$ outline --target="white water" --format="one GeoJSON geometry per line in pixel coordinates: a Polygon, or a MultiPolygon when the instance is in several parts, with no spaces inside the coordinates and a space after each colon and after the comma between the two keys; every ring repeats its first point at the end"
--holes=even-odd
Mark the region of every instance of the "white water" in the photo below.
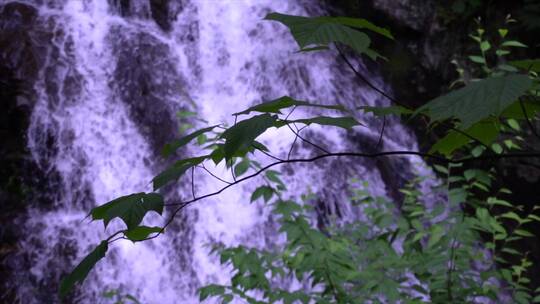
{"type": "MultiPolygon", "coordinates": [[[[167,71],[151,71],[156,83],[182,83],[182,96],[167,87],[157,93],[174,117],[174,109],[191,106],[187,99],[193,100],[199,115],[211,123],[232,122],[230,114],[243,109],[254,103],[286,95],[301,99],[331,103],[339,101],[348,106],[376,103],[377,96],[372,92],[363,90],[344,66],[337,67],[335,53],[296,53],[297,47],[283,25],[261,19],[270,11],[293,14],[308,15],[305,7],[290,0],[183,1],[184,8],[177,18],[170,33],[163,32],[149,17],[149,6],[144,0],[132,2],[133,17],[120,17],[106,0],[67,0],[39,8],[42,20],[55,21],[49,28],[61,29],[65,34],[57,34],[54,41],[61,51],[58,58],[50,58],[49,66],[54,72],[52,76],[44,71],[36,88],[40,94],[29,132],[29,145],[34,157],[43,167],[58,171],[62,179],[54,210],[44,211],[37,208],[24,229],[32,232],[24,243],[25,249],[32,252],[32,275],[38,280],[52,280],[48,272],[65,263],[73,266],[101,239],[122,226],[117,222],[104,232],[102,223],[83,220],[89,209],[118,196],[141,191],[151,191],[149,182],[161,166],[143,126],[130,115],[131,100],[125,100],[114,87],[122,54],[113,47],[138,38],[142,32],[150,39],[136,46],[141,47],[148,41],[159,44],[159,52],[167,58],[155,58],[156,62],[169,62],[167,71]],[[78,75],[79,90],[74,93],[64,93],[65,79],[78,75]],[[53,134],[58,153],[46,155],[46,134],[53,134]],[[56,77],[60,93],[55,97],[46,87],[47,77],[56,77]],[[68,259],[60,257],[65,246],[77,248],[76,253],[68,259]],[[186,34],[196,28],[193,41],[186,41],[186,34]]],[[[175,226],[157,240],[134,245],[126,241],[116,242],[108,254],[85,282],[78,300],[82,303],[107,303],[99,294],[106,290],[118,288],[139,298],[144,303],[197,303],[196,289],[200,284],[226,282],[229,272],[220,266],[215,256],[209,256],[206,244],[216,240],[232,246],[241,243],[261,247],[277,239],[268,220],[268,211],[258,204],[248,204],[249,192],[256,184],[243,187],[229,190],[217,197],[200,202],[186,210],[175,226]]],[[[298,175],[289,178],[290,189],[297,189],[299,195],[310,183],[312,191],[321,192],[324,199],[343,197],[342,188],[348,177],[355,175],[370,181],[375,193],[384,194],[387,190],[377,170],[336,160],[332,165],[342,169],[330,171],[326,166],[296,167],[298,175]]],[[[387,130],[386,147],[414,148],[414,139],[398,125],[392,123],[387,130]]],[[[354,149],[362,145],[347,142],[343,133],[326,131],[315,138],[337,151],[354,149]]],[[[263,140],[277,152],[285,154],[294,137],[284,130],[264,136],[263,140]]],[[[223,185],[199,172],[195,176],[200,181],[196,186],[197,195],[217,190],[223,185]]],[[[33,286],[22,284],[20,288],[23,303],[42,303],[38,295],[47,291],[35,291],[33,286]]],[[[376,137],[377,130],[358,129],[354,131],[376,137]]],[[[310,13],[322,14],[322,10],[310,4],[310,13]]],[[[190,191],[178,190],[178,197],[190,197],[190,191]]],[[[156,215],[146,220],[158,225],[162,222],[156,215]]],[[[220,167],[214,171],[223,176],[227,173],[220,167]]],[[[165,117],[150,117],[158,122],[165,117]]],[[[314,151],[302,150],[303,155],[314,151]]]]}

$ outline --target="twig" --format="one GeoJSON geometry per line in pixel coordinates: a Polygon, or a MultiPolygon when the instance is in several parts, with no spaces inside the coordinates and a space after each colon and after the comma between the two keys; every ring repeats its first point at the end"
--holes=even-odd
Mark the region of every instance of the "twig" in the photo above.
{"type": "Polygon", "coordinates": [[[335,45],[341,57],[346,63],[354,73],[354,74],[371,88],[394,103],[405,108],[410,108],[410,107],[403,104],[394,98],[390,96],[380,89],[373,84],[360,73],[359,73],[349,60],[347,58],[339,47],[339,46],[335,45]]]}
{"type": "MultiPolygon", "coordinates": [[[[393,103],[406,108],[411,108],[400,102],[386,93],[382,90],[377,87],[373,84],[359,72],[356,69],[344,54],[340,48],[336,44],[336,47],[340,55],[356,76],[374,90],[386,98],[393,103]]],[[[489,149],[483,142],[467,133],[463,131],[453,127],[449,127],[449,129],[453,130],[463,135],[489,149]]],[[[383,132],[384,130],[384,123],[383,125],[383,132]]],[[[378,140],[381,141],[382,137],[378,140]]],[[[381,133],[382,135],[382,130],[381,133]]]]}
{"type": "Polygon", "coordinates": [[[204,170],[210,175],[220,181],[227,184],[231,184],[231,182],[229,182],[219,177],[214,174],[204,166],[204,164],[202,164],[202,166],[199,167],[202,168],[204,170]]]}
{"type": "Polygon", "coordinates": [[[383,136],[385,130],[386,122],[386,116],[383,116],[383,124],[380,133],[378,141],[376,146],[376,150],[378,150],[382,142],[383,136]]]}
{"type": "MultiPolygon", "coordinates": [[[[373,158],[389,156],[418,156],[427,158],[431,158],[438,161],[446,163],[464,163],[475,162],[485,160],[496,160],[510,158],[524,158],[533,157],[540,158],[540,152],[536,151],[517,153],[487,155],[483,155],[476,157],[468,157],[460,159],[451,159],[431,154],[414,151],[385,151],[387,152],[371,153],[347,152],[343,152],[322,154],[311,158],[283,160],[272,163],[245,177],[238,179],[233,182],[214,192],[203,195],[190,200],[176,203],[165,204],[165,206],[179,206],[174,211],[160,232],[155,235],[143,240],[149,240],[155,238],[161,234],[166,227],[170,225],[180,210],[193,203],[204,199],[210,197],[218,195],[233,186],[255,177],[275,166],[288,163],[307,163],[314,162],[318,160],[330,157],[356,157],[373,158]]],[[[107,239],[108,241],[123,231],[119,231],[107,239]]]]}
{"type": "Polygon", "coordinates": [[[519,98],[519,102],[523,113],[527,123],[530,129],[535,136],[540,139],[540,135],[538,134],[536,129],[532,124],[531,120],[529,118],[524,105],[522,98],[519,98]]]}
{"type": "MultiPolygon", "coordinates": [[[[300,135],[299,132],[295,131],[290,127],[289,123],[286,123],[287,127],[299,138],[306,143],[307,143],[320,150],[326,153],[328,153],[330,152],[320,146],[308,140],[300,135]]],[[[298,131],[298,129],[294,123],[293,124],[298,131]]]]}

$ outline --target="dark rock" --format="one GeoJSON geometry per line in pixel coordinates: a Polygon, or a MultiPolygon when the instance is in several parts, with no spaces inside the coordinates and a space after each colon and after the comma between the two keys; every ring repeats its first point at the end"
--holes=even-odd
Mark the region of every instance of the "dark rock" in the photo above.
{"type": "Polygon", "coordinates": [[[173,113],[180,111],[179,101],[189,101],[183,90],[184,82],[182,78],[175,69],[176,63],[171,54],[168,46],[147,33],[127,33],[120,27],[112,31],[111,40],[113,51],[118,60],[114,74],[114,79],[111,83],[117,97],[128,105],[131,115],[141,131],[152,144],[154,151],[160,150],[163,145],[177,135],[177,121],[173,113]]]}

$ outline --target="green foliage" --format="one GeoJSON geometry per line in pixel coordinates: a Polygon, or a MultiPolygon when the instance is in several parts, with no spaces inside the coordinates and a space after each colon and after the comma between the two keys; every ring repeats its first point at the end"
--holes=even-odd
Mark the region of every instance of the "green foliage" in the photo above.
{"type": "Polygon", "coordinates": [[[196,157],[184,159],[178,161],[155,177],[153,179],[153,186],[154,190],[157,190],[165,185],[170,182],[177,180],[181,176],[188,170],[198,165],[204,161],[209,156],[202,156],[200,157],[196,157]]]}
{"type": "Polygon", "coordinates": [[[180,148],[184,146],[190,142],[194,139],[206,133],[210,132],[216,128],[218,126],[210,126],[212,127],[208,127],[200,129],[181,138],[180,139],[168,144],[166,144],[162,150],[162,155],[167,157],[171,155],[175,151],[180,148]]]}
{"type": "Polygon", "coordinates": [[[162,233],[163,229],[164,228],[158,227],[139,226],[127,231],[124,233],[126,237],[130,240],[134,242],[138,241],[142,241],[148,238],[150,234],[157,233],[162,233]]]}
{"type": "MultiPolygon", "coordinates": [[[[442,201],[428,209],[421,200],[423,193],[417,190],[422,178],[415,178],[402,192],[406,197],[400,211],[396,210],[396,204],[383,197],[374,197],[369,194],[367,182],[360,186],[354,185],[351,203],[362,210],[367,219],[345,224],[335,223],[321,232],[310,219],[309,209],[293,201],[284,201],[278,198],[270,205],[274,214],[279,218],[280,232],[286,235],[286,243],[274,250],[261,250],[241,246],[229,248],[218,245],[213,250],[219,254],[221,263],[231,265],[234,270],[230,285],[210,285],[200,289],[200,301],[210,297],[218,297],[227,301],[237,297],[251,303],[359,303],[372,301],[378,303],[420,303],[427,299],[432,303],[464,303],[475,297],[485,297],[497,301],[501,288],[496,280],[505,280],[513,286],[510,290],[517,302],[530,300],[529,294],[512,292],[526,289],[522,275],[531,264],[527,259],[526,254],[515,251],[507,244],[510,237],[514,241],[531,235],[519,226],[534,221],[540,221],[540,217],[531,214],[525,217],[518,215],[516,208],[505,200],[495,197],[487,198],[487,204],[474,198],[471,191],[478,188],[487,191],[492,179],[488,173],[480,170],[468,170],[462,175],[451,176],[457,183],[451,190],[451,206],[442,201]],[[523,259],[522,265],[510,272],[496,268],[496,262],[501,261],[504,254],[510,254],[523,259]],[[465,214],[458,207],[467,201],[471,204],[482,204],[473,215],[465,214]],[[281,286],[278,282],[291,279],[300,282],[303,288],[295,290],[281,286]],[[503,224],[507,218],[518,223],[515,229],[508,231],[503,224]],[[496,206],[504,206],[508,211],[496,216],[491,210],[496,206]],[[489,240],[480,247],[480,232],[490,236],[489,240]]],[[[438,168],[447,174],[453,168],[438,168]]],[[[439,191],[447,191],[445,187],[439,187],[439,191]]],[[[260,188],[253,193],[260,193],[260,188]]]]}
{"type": "Polygon", "coordinates": [[[512,74],[507,76],[487,78],[470,84],[463,88],[437,98],[422,106],[419,110],[427,113],[432,120],[437,121],[441,121],[446,119],[455,118],[460,120],[462,128],[467,128],[480,121],[493,115],[498,116],[508,107],[527,92],[532,87],[532,82],[527,75],[512,74]]]}
{"type": "MultiPolygon", "coordinates": [[[[526,225],[540,220],[536,207],[528,214],[504,198],[510,193],[505,189],[494,192],[492,183],[497,171],[465,168],[460,164],[432,167],[442,175],[444,183],[429,192],[440,194],[441,200],[428,207],[423,200],[425,195],[420,186],[425,177],[414,177],[402,191],[404,202],[393,202],[386,197],[372,196],[367,189],[368,185],[352,183],[350,204],[363,215],[364,219],[347,222],[333,218],[323,227],[312,218],[311,196],[304,196],[304,203],[281,197],[288,186],[272,167],[279,164],[314,159],[291,159],[292,146],[287,159],[277,158],[257,139],[269,129],[287,126],[299,138],[291,126],[316,124],[347,129],[361,125],[354,112],[340,105],[317,104],[284,96],[233,114],[237,120],[242,115],[258,114],[235,122],[232,126],[218,125],[202,128],[166,145],[161,154],[168,156],[195,140],[206,154],[179,159],[151,180],[156,191],[186,174],[212,160],[216,165],[224,161],[234,180],[222,190],[255,176],[263,178],[265,183],[255,189],[250,198],[251,202],[262,199],[278,220],[279,230],[286,238],[285,243],[265,250],[240,246],[228,248],[218,243],[212,251],[219,255],[221,263],[231,265],[233,269],[231,281],[225,285],[209,285],[199,289],[200,301],[217,296],[225,304],[237,298],[250,303],[420,303],[466,303],[482,297],[497,301],[501,291],[510,294],[516,303],[540,302],[540,290],[530,291],[525,273],[532,265],[526,252],[517,252],[512,243],[533,236],[526,225]],[[297,107],[309,107],[341,114],[337,116],[319,115],[315,117],[290,120],[281,111],[297,107]],[[264,167],[249,156],[260,151],[277,161],[264,167]],[[301,288],[294,290],[283,282],[297,282],[301,288]]],[[[511,49],[526,47],[518,41],[508,39],[508,29],[498,29],[499,44],[489,40],[481,27],[470,37],[478,43],[479,53],[467,57],[485,77],[470,82],[463,77],[465,70],[457,66],[461,77],[452,85],[461,84],[465,86],[433,100],[414,112],[400,106],[378,107],[364,106],[354,109],[380,117],[391,115],[423,115],[435,126],[444,128],[444,136],[431,147],[430,152],[444,154],[448,163],[454,163],[456,154],[478,156],[487,151],[503,156],[507,150],[519,149],[523,120],[531,121],[539,110],[537,60],[506,62],[511,49]],[[494,56],[498,59],[494,64],[488,61],[494,56]]],[[[127,228],[114,233],[89,254],[61,283],[60,294],[64,297],[76,283],[82,282],[97,262],[104,257],[111,241],[126,239],[136,242],[149,240],[163,233],[170,220],[162,227],[140,226],[149,210],[161,215],[165,204],[159,193],[136,193],[118,198],[90,211],[93,220],[103,220],[105,227],[115,218],[121,219],[127,228]]],[[[327,49],[330,43],[344,44],[374,59],[379,56],[370,46],[371,41],[361,28],[392,39],[390,32],[365,20],[340,17],[301,17],[272,13],[265,18],[286,24],[302,50],[327,49]]],[[[134,297],[111,291],[107,296],[120,302],[127,300],[138,303],[134,297]]],[[[194,118],[195,112],[178,112],[179,119],[194,118]]],[[[217,191],[176,205],[182,208],[217,191]]],[[[194,126],[182,123],[181,134],[194,126]]],[[[329,153],[320,157],[336,156],[340,153],[329,153]]],[[[476,1],[460,1],[472,5],[476,1]]]]}
{"type": "Polygon", "coordinates": [[[123,220],[129,230],[130,229],[135,228],[142,220],[148,211],[154,211],[160,214],[162,213],[164,204],[162,196],[156,193],[137,193],[118,198],[91,210],[92,220],[103,220],[105,228],[111,220],[118,217],[123,220]]]}
{"type": "Polygon", "coordinates": [[[108,249],[108,241],[102,241],[99,245],[78,264],[70,274],[65,277],[60,284],[59,292],[62,299],[74,286],[77,282],[82,283],[85,279],[90,271],[95,265],[98,261],[105,257],[105,255],[108,249]]]}
{"type": "Polygon", "coordinates": [[[125,304],[129,303],[136,304],[141,304],[141,302],[135,297],[133,295],[127,294],[122,293],[121,291],[117,289],[112,289],[114,290],[109,290],[103,293],[102,296],[105,299],[112,300],[114,304],[125,304]]]}
{"type": "Polygon", "coordinates": [[[233,114],[234,115],[243,115],[251,113],[249,112],[272,113],[281,114],[280,110],[292,107],[303,106],[321,108],[342,111],[347,111],[342,105],[325,105],[315,104],[304,101],[299,101],[287,96],[284,96],[277,99],[254,106],[249,108],[244,111],[233,114]]]}
{"type": "Polygon", "coordinates": [[[258,136],[265,132],[268,128],[273,127],[278,117],[267,114],[262,114],[239,122],[230,128],[223,132],[221,136],[225,141],[223,148],[225,160],[229,160],[240,151],[251,147],[258,136]]]}
{"type": "Polygon", "coordinates": [[[371,41],[368,35],[356,29],[367,29],[391,39],[393,38],[388,30],[378,27],[366,20],[342,17],[319,17],[313,18],[280,14],[278,13],[271,13],[264,19],[278,21],[287,26],[290,30],[292,35],[300,47],[300,51],[307,51],[323,49],[327,49],[329,44],[337,42],[348,46],[355,50],[358,54],[365,54],[374,60],[380,56],[377,52],[369,48],[371,41]]]}

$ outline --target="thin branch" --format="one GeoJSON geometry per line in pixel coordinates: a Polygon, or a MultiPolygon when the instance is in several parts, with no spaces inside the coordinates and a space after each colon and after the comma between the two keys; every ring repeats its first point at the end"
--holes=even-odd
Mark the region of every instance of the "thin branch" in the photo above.
{"type": "MultiPolygon", "coordinates": [[[[298,135],[296,135],[295,134],[295,138],[292,144],[291,145],[290,149],[288,153],[287,159],[290,159],[290,157],[292,153],[294,147],[297,141],[298,137],[298,135]]],[[[297,130],[297,133],[299,134],[303,129],[307,127],[307,125],[306,125],[299,129],[295,126],[297,125],[295,123],[294,125],[297,130]]]]}
{"type": "Polygon", "coordinates": [[[292,143],[287,156],[287,160],[290,160],[291,154],[296,143],[298,138],[298,135],[295,135],[295,139],[294,137],[293,143],[292,143]]]}
{"type": "Polygon", "coordinates": [[[376,150],[378,150],[382,142],[386,124],[386,116],[383,116],[383,124],[380,133],[378,141],[376,146],[376,150]]]}
{"type": "Polygon", "coordinates": [[[227,181],[219,177],[214,174],[204,166],[204,164],[201,165],[203,166],[198,166],[204,170],[210,175],[216,179],[224,183],[228,184],[232,184],[232,182],[227,181]]]}
{"type": "Polygon", "coordinates": [[[271,154],[261,149],[257,149],[261,152],[267,156],[275,160],[280,161],[284,161],[284,159],[282,159],[271,154]]]}
{"type": "MultiPolygon", "coordinates": [[[[299,138],[306,143],[307,143],[320,150],[326,153],[329,153],[329,151],[314,143],[301,136],[298,131],[295,131],[293,130],[289,124],[290,123],[286,123],[287,127],[299,138]]],[[[293,122],[294,127],[298,129],[294,123],[293,122]]]]}
{"type": "Polygon", "coordinates": [[[204,195],[184,202],[165,204],[167,206],[188,205],[196,201],[209,197],[217,195],[234,185],[241,183],[256,176],[269,169],[275,166],[290,163],[307,163],[314,162],[321,159],[332,157],[352,157],[375,158],[389,156],[417,156],[426,158],[430,158],[443,163],[455,163],[453,164],[476,162],[486,160],[495,160],[511,158],[527,158],[531,157],[540,158],[540,151],[487,155],[483,155],[476,157],[469,157],[458,159],[450,159],[445,157],[432,154],[414,151],[385,151],[387,152],[371,153],[349,152],[342,152],[322,154],[311,158],[303,158],[286,160],[282,160],[269,164],[255,172],[247,176],[243,177],[215,192],[204,195]]]}
{"type": "MultiPolygon", "coordinates": [[[[475,162],[485,160],[496,160],[510,158],[524,158],[533,157],[540,158],[540,151],[535,151],[520,153],[497,154],[491,155],[484,155],[476,157],[468,157],[460,159],[449,159],[444,157],[431,154],[414,151],[385,151],[387,152],[371,153],[343,152],[322,154],[311,158],[283,160],[272,163],[245,177],[238,179],[234,182],[227,185],[217,191],[200,196],[190,200],[176,203],[165,204],[165,206],[179,206],[174,211],[160,232],[143,240],[150,240],[162,234],[165,228],[170,225],[178,213],[184,208],[195,202],[220,194],[229,188],[259,175],[272,167],[288,163],[307,163],[314,162],[318,160],[330,157],[352,157],[375,158],[389,156],[418,156],[426,158],[431,158],[438,161],[446,163],[464,163],[475,162]]],[[[123,231],[119,231],[107,239],[108,241],[123,231]]]]}
{"type": "Polygon", "coordinates": [[[523,113],[528,125],[530,129],[536,137],[540,139],[540,135],[538,134],[536,129],[532,124],[531,120],[529,118],[524,105],[522,98],[519,98],[519,102],[523,113]]]}
{"type": "MultiPolygon", "coordinates": [[[[360,79],[370,87],[393,103],[406,108],[411,108],[405,105],[389,95],[381,89],[380,89],[373,84],[365,77],[359,72],[356,69],[344,54],[340,48],[336,45],[337,50],[342,58],[358,78],[360,79]]],[[[487,148],[489,148],[483,143],[478,139],[465,132],[449,126],[450,129],[455,131],[463,135],[487,148]]],[[[384,131],[384,126],[383,129],[384,131]]]]}
{"type": "Polygon", "coordinates": [[[373,84],[359,72],[356,69],[352,64],[347,58],[340,48],[340,47],[336,45],[336,47],[341,57],[358,78],[360,79],[371,88],[394,103],[405,108],[409,108],[411,107],[405,105],[405,104],[400,103],[399,101],[385,93],[385,92],[377,87],[373,84]]]}

